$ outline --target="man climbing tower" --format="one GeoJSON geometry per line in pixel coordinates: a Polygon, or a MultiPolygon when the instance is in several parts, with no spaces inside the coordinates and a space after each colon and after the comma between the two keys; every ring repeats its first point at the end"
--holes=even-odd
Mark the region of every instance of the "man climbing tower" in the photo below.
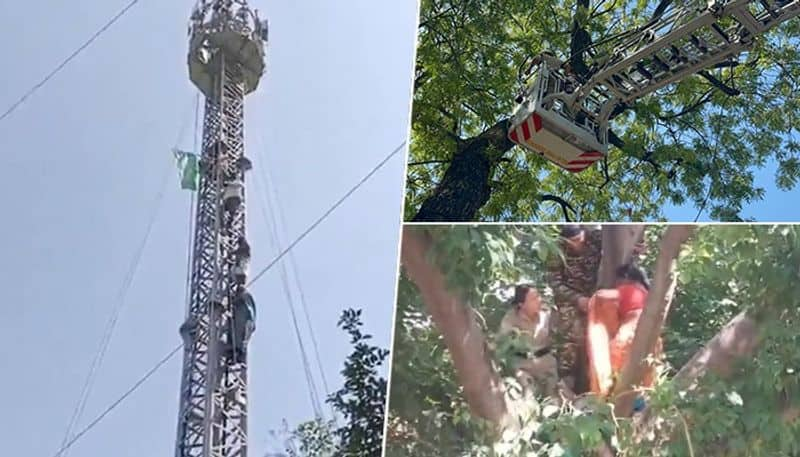
{"type": "Polygon", "coordinates": [[[247,345],[255,329],[256,310],[255,303],[251,294],[245,290],[244,290],[233,300],[232,307],[233,316],[232,317],[232,354],[236,360],[244,360],[247,352],[247,345]]]}
{"type": "Polygon", "coordinates": [[[577,225],[564,225],[561,230],[560,244],[565,258],[555,257],[549,265],[549,281],[553,291],[556,308],[551,332],[558,361],[558,377],[577,394],[585,393],[588,389],[585,358],[586,313],[589,300],[597,287],[597,276],[601,258],[602,240],[602,233],[599,229],[582,227],[577,225]]]}
{"type": "Polygon", "coordinates": [[[514,366],[515,376],[522,386],[533,390],[541,395],[555,397],[558,380],[556,359],[551,353],[548,323],[549,314],[548,310],[543,309],[541,297],[537,289],[531,285],[520,285],[515,287],[515,293],[511,303],[512,308],[508,310],[500,324],[498,336],[509,336],[518,338],[519,345],[517,357],[514,366]]]}

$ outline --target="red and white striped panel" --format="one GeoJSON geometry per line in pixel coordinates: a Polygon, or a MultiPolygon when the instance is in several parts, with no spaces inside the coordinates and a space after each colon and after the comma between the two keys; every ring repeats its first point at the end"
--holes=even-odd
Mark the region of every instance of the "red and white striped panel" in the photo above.
{"type": "Polygon", "coordinates": [[[509,139],[516,144],[526,148],[543,154],[549,160],[565,170],[575,173],[582,171],[589,167],[604,156],[602,153],[597,151],[587,151],[583,152],[576,157],[570,160],[560,157],[546,147],[538,143],[535,138],[535,133],[542,131],[542,119],[538,114],[534,113],[523,122],[509,132],[509,139]]]}
{"type": "Polygon", "coordinates": [[[579,172],[589,167],[599,160],[602,159],[603,155],[601,152],[595,151],[587,151],[574,160],[568,162],[566,166],[562,167],[567,170],[573,172],[579,172]]]}

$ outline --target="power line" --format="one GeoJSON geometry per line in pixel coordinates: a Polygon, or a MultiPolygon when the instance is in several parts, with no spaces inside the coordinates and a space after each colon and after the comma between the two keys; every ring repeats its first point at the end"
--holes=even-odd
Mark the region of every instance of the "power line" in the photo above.
{"type": "MultiPolygon", "coordinates": [[[[101,367],[129,292],[132,285],[163,200],[169,180],[171,165],[165,171],[159,191],[155,197],[155,201],[148,220],[144,236],[134,255],[118,293],[116,305],[113,309],[98,349],[85,380],[78,400],[62,440],[62,447],[70,440],[73,429],[81,419],[91,394],[98,372],[101,367]]],[[[188,125],[188,121],[184,115],[184,121],[180,128],[175,143],[176,148],[182,139],[188,125]]],[[[67,457],[66,449],[59,457],[67,457]]],[[[197,107],[195,107],[195,118],[197,115],[197,107]]]]}
{"type": "MultiPolygon", "coordinates": [[[[289,284],[288,275],[284,264],[280,262],[280,271],[283,289],[291,315],[293,326],[299,349],[309,393],[310,402],[316,418],[322,417],[322,409],[318,390],[313,375],[313,373],[309,366],[308,357],[301,333],[297,322],[297,318],[294,303],[289,284]]],[[[279,251],[281,248],[280,241],[277,234],[276,223],[274,219],[274,214],[271,207],[265,201],[263,193],[257,191],[261,205],[259,205],[260,212],[269,230],[270,238],[272,242],[279,251]],[[269,208],[270,216],[266,215],[269,208]]]]}
{"type": "MultiPolygon", "coordinates": [[[[391,152],[329,209],[274,259],[247,285],[248,287],[252,284],[267,272],[284,256],[322,222],[351,195],[367,181],[378,171],[395,155],[399,152],[406,143],[404,140],[400,145],[391,152]]],[[[87,433],[128,397],[132,394],[148,379],[163,366],[179,351],[184,347],[182,343],[175,348],[160,361],[140,379],[124,394],[88,425],[71,440],[54,454],[53,457],[57,457],[67,449],[69,449],[78,439],[87,433]]]]}
{"type": "Polygon", "coordinates": [[[127,391],[117,400],[107,408],[94,420],[89,424],[71,440],[54,454],[53,457],[57,457],[63,452],[68,449],[81,437],[89,431],[114,409],[133,393],[145,382],[163,366],[183,348],[183,344],[180,344],[161,360],[143,376],[127,391]]]}
{"type": "MultiPolygon", "coordinates": [[[[64,435],[61,446],[67,443],[74,428],[81,419],[95,382],[97,373],[101,366],[113,336],[116,325],[120,316],[149,238],[164,197],[170,174],[170,166],[165,171],[164,176],[146,227],[145,234],[131,262],[118,294],[116,304],[113,310],[100,344],[98,351],[95,355],[84,383],[77,403],[64,435]]],[[[174,144],[177,146],[184,134],[188,124],[184,115],[184,120],[174,144]]],[[[66,457],[66,451],[59,457],[66,457]]]]}
{"type": "Polygon", "coordinates": [[[63,61],[43,79],[26,92],[20,99],[9,107],[0,117],[0,122],[7,117],[28,99],[32,95],[52,78],[84,50],[89,46],[112,25],[133,7],[140,0],[132,0],[129,4],[113,17],[83,44],[78,48],[63,61]]]}
{"type": "Polygon", "coordinates": [[[275,258],[256,275],[247,285],[248,287],[254,283],[268,271],[292,249],[309,234],[334,211],[348,198],[378,171],[395,155],[404,147],[407,141],[404,141],[390,153],[342,197],[333,205],[298,237],[291,243],[275,258]]]}
{"type": "MultiPolygon", "coordinates": [[[[266,224],[271,224],[268,219],[272,220],[272,232],[276,246],[280,250],[281,236],[278,232],[278,226],[282,228],[283,239],[289,239],[285,224],[285,217],[276,187],[272,185],[273,177],[261,147],[256,148],[259,163],[263,164],[259,168],[260,173],[255,176],[260,178],[264,185],[263,190],[264,194],[260,194],[262,205],[269,209],[272,218],[267,218],[265,213],[262,209],[266,224]],[[263,203],[266,196],[267,203],[263,203]]],[[[325,396],[331,392],[329,388],[321,360],[319,347],[309,313],[304,291],[299,276],[299,270],[296,263],[294,254],[290,252],[288,256],[299,295],[301,304],[311,340],[317,366],[320,375],[325,396]]],[[[282,277],[287,276],[285,264],[281,262],[281,269],[282,277]]],[[[290,301],[293,321],[296,321],[294,306],[290,301]]],[[[313,375],[309,367],[303,367],[310,373],[306,375],[313,381],[313,375]]],[[[336,416],[333,407],[331,407],[331,418],[336,423],[336,416]]],[[[258,137],[262,147],[265,143],[259,133],[258,137]]],[[[320,410],[316,416],[322,417],[320,410]]],[[[297,328],[298,338],[300,334],[299,328],[297,328]]],[[[288,283],[283,287],[289,288],[288,283]]],[[[283,281],[288,282],[288,278],[283,281]]]]}
{"type": "MultiPolygon", "coordinates": [[[[312,324],[303,287],[299,277],[299,271],[294,254],[290,252],[289,257],[290,264],[298,288],[301,304],[312,341],[318,369],[320,372],[321,377],[326,394],[330,392],[325,374],[322,365],[319,348],[314,330],[312,324]]],[[[285,221],[282,227],[283,236],[288,238],[285,223],[286,218],[282,207],[276,186],[269,184],[273,182],[273,177],[268,167],[261,167],[262,171],[267,170],[266,172],[270,178],[267,182],[267,188],[272,190],[272,194],[281,221],[285,221]]]]}
{"type": "MultiPolygon", "coordinates": [[[[73,429],[82,416],[92,391],[98,371],[102,364],[115,330],[117,324],[140,263],[165,194],[166,186],[169,181],[169,167],[162,180],[161,186],[147,224],[144,236],[134,255],[119,292],[116,305],[108,322],[97,353],[94,358],[81,391],[78,402],[74,410],[63,439],[62,446],[68,441],[73,429]]],[[[66,457],[65,453],[60,457],[66,457]]]]}

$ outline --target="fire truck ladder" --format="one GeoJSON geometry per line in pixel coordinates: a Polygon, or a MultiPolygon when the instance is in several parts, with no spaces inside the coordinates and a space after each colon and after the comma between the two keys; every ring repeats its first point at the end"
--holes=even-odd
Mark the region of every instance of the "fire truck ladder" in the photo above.
{"type": "Polygon", "coordinates": [[[740,54],[753,46],[755,38],[800,14],[800,0],[684,0],[681,4],[669,7],[661,15],[639,29],[626,33],[610,54],[594,62],[587,81],[577,82],[573,75],[567,74],[558,59],[543,54],[531,68],[528,76],[534,75],[532,84],[525,89],[510,123],[509,137],[512,142],[544,157],[571,172],[580,172],[605,156],[608,149],[609,118],[617,106],[626,105],[646,95],[740,54]]]}
{"type": "Polygon", "coordinates": [[[569,104],[575,108],[593,106],[582,102],[588,98],[605,100],[598,111],[594,112],[601,127],[607,129],[608,118],[614,107],[621,103],[626,104],[666,86],[733,57],[750,48],[756,37],[800,14],[800,1],[796,0],[711,0],[707,2],[695,0],[669,10],[655,23],[622,42],[586,83],[577,89],[572,96],[569,104]]]}

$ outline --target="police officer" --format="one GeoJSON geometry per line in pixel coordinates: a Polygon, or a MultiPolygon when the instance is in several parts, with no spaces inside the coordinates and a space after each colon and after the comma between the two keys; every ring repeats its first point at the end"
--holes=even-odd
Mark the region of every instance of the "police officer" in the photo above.
{"type": "Polygon", "coordinates": [[[516,335],[522,343],[514,368],[516,378],[522,386],[532,389],[542,395],[555,397],[558,379],[556,359],[550,351],[550,344],[548,322],[549,313],[542,309],[541,298],[537,289],[530,285],[520,285],[515,288],[515,294],[511,302],[512,308],[508,310],[501,322],[497,336],[516,335]]]}

